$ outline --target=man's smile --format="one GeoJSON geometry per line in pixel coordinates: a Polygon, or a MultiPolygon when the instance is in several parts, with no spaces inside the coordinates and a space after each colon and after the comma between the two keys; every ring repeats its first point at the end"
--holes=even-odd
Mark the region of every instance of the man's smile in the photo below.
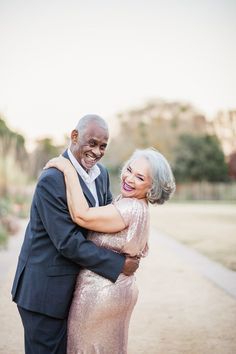
{"type": "Polygon", "coordinates": [[[95,157],[89,154],[85,154],[85,157],[89,159],[90,161],[95,162],[97,159],[97,157],[95,157]]]}

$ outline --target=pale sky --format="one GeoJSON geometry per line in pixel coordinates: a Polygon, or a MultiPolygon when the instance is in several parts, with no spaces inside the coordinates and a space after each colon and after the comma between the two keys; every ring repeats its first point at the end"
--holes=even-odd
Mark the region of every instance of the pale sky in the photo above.
{"type": "Polygon", "coordinates": [[[112,128],[112,120],[117,112],[136,107],[153,98],[188,101],[211,118],[218,110],[236,108],[236,1],[232,0],[92,0],[0,0],[0,110],[10,127],[18,130],[30,140],[47,135],[59,139],[72,130],[81,116],[88,113],[96,113],[102,115],[112,128]]]}

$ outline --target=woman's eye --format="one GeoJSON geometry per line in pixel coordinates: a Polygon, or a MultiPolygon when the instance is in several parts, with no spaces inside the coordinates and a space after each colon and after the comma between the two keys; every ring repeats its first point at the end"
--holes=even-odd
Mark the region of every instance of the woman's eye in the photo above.
{"type": "Polygon", "coordinates": [[[139,180],[143,181],[145,180],[141,177],[138,177],[139,180]]]}

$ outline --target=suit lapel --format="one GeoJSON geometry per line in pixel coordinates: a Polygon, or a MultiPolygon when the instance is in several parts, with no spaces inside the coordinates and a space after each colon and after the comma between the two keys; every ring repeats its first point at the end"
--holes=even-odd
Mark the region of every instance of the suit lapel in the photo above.
{"type": "MultiPolygon", "coordinates": [[[[77,172],[80,182],[83,192],[89,204],[89,206],[90,206],[94,207],[96,203],[94,198],[92,194],[83,180],[81,176],[80,176],[78,172],[77,172]]],[[[62,154],[65,158],[69,159],[69,157],[67,151],[66,151],[62,154]]],[[[99,202],[100,204],[100,201],[99,202]]]]}
{"type": "Polygon", "coordinates": [[[95,180],[95,182],[97,193],[99,204],[101,206],[105,205],[104,204],[104,200],[102,192],[103,188],[102,190],[102,182],[101,173],[95,180]]]}
{"type": "Polygon", "coordinates": [[[80,175],[77,173],[79,178],[82,189],[85,196],[87,200],[90,205],[90,206],[94,207],[96,203],[94,198],[92,194],[87,186],[80,175]]]}

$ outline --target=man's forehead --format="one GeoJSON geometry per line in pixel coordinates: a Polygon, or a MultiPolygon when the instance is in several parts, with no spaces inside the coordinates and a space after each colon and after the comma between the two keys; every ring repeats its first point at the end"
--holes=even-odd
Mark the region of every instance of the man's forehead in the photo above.
{"type": "Polygon", "coordinates": [[[84,142],[88,141],[86,142],[92,141],[99,144],[107,144],[108,142],[109,137],[108,134],[104,135],[105,134],[90,134],[89,131],[86,135],[86,132],[83,136],[83,140],[84,142]]]}
{"type": "Polygon", "coordinates": [[[84,135],[88,136],[92,136],[96,139],[102,135],[108,137],[109,133],[108,134],[108,129],[106,127],[102,126],[95,122],[91,122],[85,129],[84,131],[84,135]]]}
{"type": "Polygon", "coordinates": [[[97,141],[97,142],[101,141],[105,141],[105,143],[108,139],[108,135],[106,136],[90,135],[89,134],[85,137],[88,138],[90,140],[97,141]]]}

